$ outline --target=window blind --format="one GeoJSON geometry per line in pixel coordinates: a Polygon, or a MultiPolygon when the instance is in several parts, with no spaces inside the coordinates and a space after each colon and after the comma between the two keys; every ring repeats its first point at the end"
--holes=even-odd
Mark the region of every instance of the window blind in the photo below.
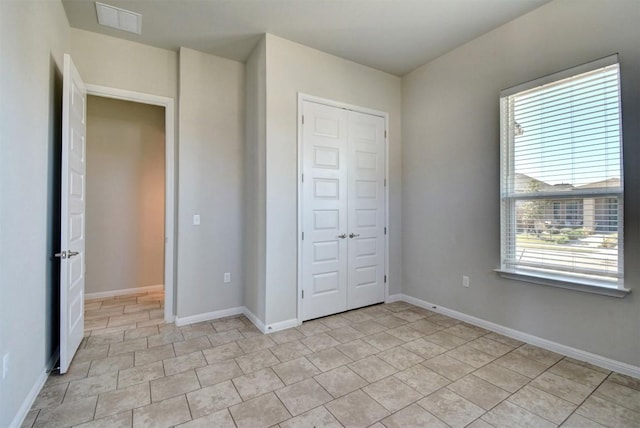
{"type": "Polygon", "coordinates": [[[507,90],[501,94],[501,121],[502,167],[501,176],[502,270],[543,276],[565,277],[573,281],[583,281],[609,287],[622,286],[623,269],[623,181],[619,67],[616,56],[519,86],[517,90],[507,90]]]}

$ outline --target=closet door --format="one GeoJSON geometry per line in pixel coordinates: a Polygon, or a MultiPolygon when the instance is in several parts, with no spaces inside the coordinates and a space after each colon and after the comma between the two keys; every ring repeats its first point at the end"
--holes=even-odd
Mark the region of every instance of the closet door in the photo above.
{"type": "Polygon", "coordinates": [[[348,228],[349,232],[348,255],[348,273],[347,310],[378,303],[384,302],[385,248],[385,122],[383,117],[349,111],[348,116],[348,228]]]}
{"type": "Polygon", "coordinates": [[[302,283],[304,296],[302,302],[303,319],[307,320],[347,310],[347,245],[348,241],[347,214],[347,110],[306,101],[303,104],[304,123],[302,127],[302,149],[304,181],[302,183],[302,229],[304,236],[302,243],[302,283]]]}

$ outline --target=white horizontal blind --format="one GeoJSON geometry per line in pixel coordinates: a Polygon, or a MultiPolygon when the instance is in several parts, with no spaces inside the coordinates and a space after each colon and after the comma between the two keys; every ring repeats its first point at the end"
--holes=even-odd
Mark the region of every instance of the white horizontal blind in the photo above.
{"type": "Polygon", "coordinates": [[[585,66],[580,66],[580,74],[571,76],[570,70],[563,72],[559,81],[545,77],[546,83],[501,97],[502,151],[501,191],[502,239],[502,269],[547,277],[565,276],[568,280],[612,287],[622,286],[623,270],[623,183],[619,67],[617,63],[584,72],[585,66]]]}

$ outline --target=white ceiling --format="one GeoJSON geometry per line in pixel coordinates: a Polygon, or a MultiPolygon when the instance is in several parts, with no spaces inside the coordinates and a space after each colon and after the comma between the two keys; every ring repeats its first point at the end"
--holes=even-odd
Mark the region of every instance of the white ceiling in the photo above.
{"type": "Polygon", "coordinates": [[[181,46],[244,62],[262,34],[267,32],[380,70],[400,76],[472,39],[540,6],[550,0],[100,0],[105,3],[142,14],[142,35],[136,35],[98,25],[94,0],[62,0],[71,26],[167,49],[176,50],[181,46]]]}

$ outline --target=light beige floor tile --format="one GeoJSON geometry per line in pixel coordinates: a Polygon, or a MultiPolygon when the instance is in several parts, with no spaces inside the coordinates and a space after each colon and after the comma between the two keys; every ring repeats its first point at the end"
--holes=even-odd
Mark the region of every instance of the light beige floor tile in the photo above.
{"type": "Polygon", "coordinates": [[[152,309],[156,309],[160,308],[160,302],[145,302],[143,303],[138,303],[130,305],[126,305],[124,308],[124,313],[126,314],[138,312],[145,311],[152,309]]]}
{"type": "Polygon", "coordinates": [[[181,342],[172,343],[175,351],[175,355],[178,356],[189,354],[194,352],[208,349],[212,347],[207,336],[200,336],[185,340],[181,342]]]}
{"type": "Polygon", "coordinates": [[[428,341],[437,345],[446,350],[450,350],[462,345],[466,343],[466,340],[454,335],[440,331],[433,334],[424,337],[424,339],[428,341]]]}
{"type": "Polygon", "coordinates": [[[134,413],[130,410],[118,414],[99,419],[94,420],[80,425],[77,425],[73,428],[131,428],[133,423],[133,419],[132,414],[134,413]]]}
{"type": "Polygon", "coordinates": [[[280,362],[268,348],[263,350],[237,357],[235,360],[245,374],[251,373],[280,363],[280,362]]]}
{"type": "Polygon", "coordinates": [[[512,428],[516,427],[529,428],[555,428],[556,425],[508,401],[504,401],[481,417],[482,420],[497,428],[512,428]]]}
{"type": "Polygon", "coordinates": [[[494,363],[491,363],[477,370],[473,373],[475,376],[491,383],[496,386],[509,392],[514,393],[528,383],[531,380],[527,377],[494,363]]]}
{"type": "Polygon", "coordinates": [[[386,331],[387,333],[405,342],[410,342],[414,340],[418,339],[424,336],[424,334],[418,331],[407,325],[403,325],[386,331]]]}
{"type": "Polygon", "coordinates": [[[351,325],[353,328],[359,331],[365,335],[370,335],[382,332],[388,328],[379,323],[374,320],[370,320],[362,322],[351,325]]]}
{"type": "Polygon", "coordinates": [[[302,343],[310,349],[311,351],[316,352],[336,346],[340,344],[339,342],[325,332],[322,332],[306,338],[302,340],[302,343]]]}
{"type": "Polygon", "coordinates": [[[320,322],[330,328],[331,330],[347,326],[351,323],[341,315],[339,314],[325,317],[319,319],[320,322]]]}
{"type": "Polygon", "coordinates": [[[399,347],[395,347],[379,353],[376,355],[381,359],[390,364],[400,371],[422,362],[424,358],[400,346],[399,347]]]}
{"type": "Polygon", "coordinates": [[[496,358],[506,354],[514,349],[513,347],[506,345],[486,337],[480,337],[467,343],[466,345],[472,348],[485,353],[491,355],[496,358]]]}
{"type": "Polygon", "coordinates": [[[99,318],[90,320],[86,320],[84,323],[84,328],[85,332],[100,329],[105,329],[108,325],[109,319],[108,317],[106,318],[99,318]]]}
{"type": "Polygon", "coordinates": [[[594,395],[591,395],[576,411],[578,414],[606,426],[622,428],[637,428],[640,424],[640,413],[636,412],[594,395]]]}
{"type": "Polygon", "coordinates": [[[237,428],[228,410],[226,408],[216,412],[193,420],[177,426],[176,428],[237,428]]]}
{"type": "Polygon", "coordinates": [[[337,398],[363,387],[367,385],[367,381],[362,378],[347,367],[343,366],[316,376],[313,378],[324,387],[332,396],[337,398]]]}
{"type": "Polygon", "coordinates": [[[157,325],[150,325],[152,326],[139,327],[135,329],[129,330],[124,331],[124,337],[125,341],[146,337],[157,335],[159,334],[157,325]]]}
{"type": "Polygon", "coordinates": [[[376,356],[373,355],[355,362],[348,365],[348,367],[370,383],[391,375],[397,372],[397,369],[382,360],[376,356]]]}
{"type": "Polygon", "coordinates": [[[450,381],[438,374],[421,365],[416,365],[394,375],[394,376],[422,394],[424,395],[428,395],[450,383],[450,381]]]}
{"type": "Polygon", "coordinates": [[[449,385],[447,387],[459,395],[486,410],[489,410],[508,397],[509,393],[486,381],[471,374],[464,377],[449,385]]]}
{"type": "MultiPolygon", "coordinates": [[[[288,361],[303,356],[307,355],[313,352],[307,347],[299,340],[296,340],[288,342],[275,346],[269,350],[282,362],[288,361]]],[[[302,335],[301,333],[298,334],[302,335]]]]}
{"type": "Polygon", "coordinates": [[[272,340],[278,344],[282,344],[294,341],[297,341],[305,338],[306,337],[295,328],[290,328],[285,330],[284,330],[273,333],[269,335],[272,340]]]}
{"type": "MultiPolygon", "coordinates": [[[[118,326],[105,328],[93,329],[91,332],[91,337],[102,335],[109,335],[113,333],[120,332],[124,333],[124,331],[133,329],[137,327],[136,322],[132,322],[118,326]]],[[[86,331],[86,324],[85,329],[86,331]]]]}
{"type": "Polygon", "coordinates": [[[359,312],[363,313],[370,316],[374,318],[374,319],[386,316],[392,313],[392,312],[387,309],[385,309],[383,304],[378,304],[380,305],[375,305],[364,308],[359,310],[359,312]]]}
{"type": "Polygon", "coordinates": [[[405,408],[382,420],[385,427],[390,428],[407,428],[412,427],[419,428],[448,428],[447,425],[442,422],[433,415],[416,404],[413,404],[405,408]]]}
{"type": "Polygon", "coordinates": [[[38,415],[40,411],[39,409],[33,409],[26,413],[28,414],[25,417],[25,418],[20,426],[20,428],[32,428],[38,415]]]}
{"type": "Polygon", "coordinates": [[[96,345],[88,347],[78,349],[76,353],[73,358],[74,362],[78,363],[81,362],[90,361],[96,359],[106,358],[108,356],[109,348],[109,344],[105,344],[103,345],[96,345]]]}
{"type": "Polygon", "coordinates": [[[109,356],[119,355],[147,349],[147,341],[146,337],[142,337],[137,339],[131,340],[126,340],[123,342],[111,344],[109,350],[109,356]]]}
{"type": "Polygon", "coordinates": [[[270,348],[277,344],[267,335],[260,335],[237,341],[236,342],[245,353],[251,353],[270,348]]]}
{"type": "Polygon", "coordinates": [[[397,411],[422,398],[422,395],[396,378],[391,377],[386,378],[371,384],[363,388],[363,391],[392,413],[397,411]]]}
{"type": "Polygon", "coordinates": [[[461,428],[466,426],[485,413],[485,410],[465,399],[447,388],[442,388],[429,396],[418,402],[418,404],[437,417],[452,427],[457,428],[461,428]]]}
{"type": "Polygon", "coordinates": [[[330,328],[326,326],[317,320],[309,321],[305,322],[300,326],[296,329],[306,337],[310,337],[330,330],[330,328]]]}
{"type": "Polygon", "coordinates": [[[486,422],[481,419],[477,419],[466,427],[467,428],[494,428],[493,426],[486,422]]]}
{"type": "Polygon", "coordinates": [[[364,334],[350,326],[343,327],[331,330],[325,333],[332,337],[340,343],[344,343],[352,341],[364,336],[364,334]]]}
{"type": "Polygon", "coordinates": [[[161,361],[157,361],[143,366],[138,366],[131,368],[118,371],[118,381],[117,388],[120,389],[137,384],[148,382],[152,380],[158,379],[165,376],[163,365],[161,361]]]}
{"type": "Polygon", "coordinates": [[[192,339],[198,337],[212,335],[216,333],[211,323],[205,323],[201,324],[197,324],[185,326],[181,330],[185,340],[192,339]]]}
{"type": "Polygon", "coordinates": [[[421,313],[416,312],[411,309],[406,309],[408,310],[398,311],[400,312],[395,312],[394,315],[395,316],[404,320],[410,323],[413,322],[417,321],[426,317],[426,315],[421,313]]]}
{"type": "Polygon", "coordinates": [[[564,359],[549,369],[549,372],[589,387],[596,387],[608,376],[606,374],[581,365],[576,364],[565,359],[564,359]]]}
{"type": "Polygon", "coordinates": [[[264,428],[269,427],[289,419],[291,416],[274,393],[269,393],[234,406],[229,409],[238,428],[264,428]]]}
{"type": "Polygon", "coordinates": [[[61,404],[66,393],[68,388],[69,383],[60,383],[60,384],[43,387],[33,404],[31,408],[34,409],[39,409],[56,406],[61,404]]]}
{"type": "Polygon", "coordinates": [[[145,350],[135,352],[135,366],[147,365],[153,362],[160,361],[171,358],[176,357],[172,343],[155,347],[151,347],[145,350]]]}
{"type": "Polygon", "coordinates": [[[443,329],[443,327],[431,322],[427,319],[422,319],[408,324],[408,326],[424,335],[430,335],[435,333],[443,329]]]}
{"type": "Polygon", "coordinates": [[[435,323],[446,328],[447,328],[458,324],[462,322],[460,321],[442,314],[437,314],[429,318],[430,321],[435,323]]]}
{"type": "Polygon", "coordinates": [[[581,404],[589,395],[593,392],[594,388],[573,381],[549,372],[544,372],[530,383],[530,386],[554,395],[577,405],[581,404]]]}
{"type": "Polygon", "coordinates": [[[184,337],[180,331],[173,331],[171,330],[162,332],[157,335],[147,337],[148,343],[148,347],[152,348],[163,345],[184,341],[184,337]]]}
{"type": "Polygon", "coordinates": [[[546,370],[547,366],[541,363],[522,356],[522,355],[511,352],[495,360],[495,363],[499,365],[526,376],[533,379],[546,370]]]}
{"type": "Polygon", "coordinates": [[[474,326],[462,323],[446,328],[443,332],[454,335],[463,339],[466,341],[470,341],[478,338],[488,333],[488,331],[474,326]]]}
{"type": "Polygon", "coordinates": [[[301,415],[281,423],[279,424],[280,428],[302,428],[306,427],[329,428],[342,428],[342,426],[328,410],[324,406],[320,406],[301,415]]]}
{"type": "Polygon", "coordinates": [[[306,358],[310,361],[323,372],[334,369],[334,368],[350,363],[352,360],[335,348],[330,348],[315,353],[307,356],[306,358]]]}
{"type": "Polygon", "coordinates": [[[564,428],[605,428],[605,426],[598,423],[580,415],[574,412],[561,426],[564,428]]]}
{"type": "Polygon", "coordinates": [[[106,374],[87,378],[70,382],[69,387],[65,396],[65,402],[93,396],[106,392],[116,390],[118,373],[114,371],[106,374]]]}
{"type": "Polygon", "coordinates": [[[379,350],[371,345],[359,339],[344,343],[335,347],[337,349],[346,355],[354,361],[370,356],[379,352],[379,350]]]}
{"type": "Polygon", "coordinates": [[[97,407],[95,409],[95,418],[97,419],[119,413],[149,404],[150,404],[150,396],[149,385],[145,383],[128,387],[126,388],[101,394],[98,397],[97,407]]]}
{"type": "Polygon", "coordinates": [[[88,375],[90,377],[104,374],[133,367],[133,353],[123,355],[115,356],[96,360],[92,360],[88,375]]]}
{"type": "Polygon", "coordinates": [[[559,425],[578,407],[567,401],[548,393],[528,385],[523,388],[516,393],[509,397],[508,401],[517,405],[550,421],[559,425]]]}
{"type": "Polygon", "coordinates": [[[56,372],[51,373],[47,379],[45,383],[45,387],[56,385],[63,383],[67,383],[73,380],[81,379],[87,377],[90,368],[91,362],[76,363],[72,361],[72,362],[66,374],[61,375],[56,372]]]}
{"type": "Polygon", "coordinates": [[[530,344],[526,344],[513,351],[514,353],[519,354],[525,357],[539,362],[549,367],[561,360],[563,357],[558,354],[530,344]]]}
{"type": "Polygon", "coordinates": [[[151,319],[150,312],[144,311],[146,312],[141,312],[124,315],[116,316],[111,316],[108,323],[107,327],[115,327],[127,325],[138,322],[147,320],[151,319]]]}
{"type": "Polygon", "coordinates": [[[247,400],[277,389],[284,387],[284,385],[272,369],[268,368],[267,369],[261,370],[233,379],[233,383],[238,391],[243,400],[247,400]]]}
{"type": "Polygon", "coordinates": [[[209,349],[204,350],[203,353],[208,363],[211,364],[228,360],[233,359],[240,356],[244,354],[242,350],[236,342],[226,344],[222,345],[209,349]]]}
{"type": "Polygon", "coordinates": [[[178,395],[183,394],[200,389],[200,385],[195,372],[192,368],[191,370],[157,379],[150,382],[151,396],[153,402],[161,401],[178,395]]]}
{"type": "Polygon", "coordinates": [[[221,332],[208,335],[209,340],[213,347],[237,341],[237,340],[241,340],[245,338],[237,329],[230,330],[221,332]]]}
{"type": "Polygon", "coordinates": [[[343,318],[347,319],[351,325],[372,320],[374,317],[360,310],[354,310],[341,314],[343,318]]]}
{"type": "Polygon", "coordinates": [[[454,381],[474,371],[476,369],[469,365],[446,354],[442,354],[424,361],[422,364],[426,367],[443,376],[452,381],[454,381]]]}
{"type": "Polygon", "coordinates": [[[362,340],[371,345],[382,351],[395,347],[404,343],[405,342],[385,332],[382,332],[377,334],[369,336],[364,337],[362,340]]]}
{"type": "Polygon", "coordinates": [[[221,362],[215,363],[195,369],[200,383],[203,387],[215,384],[238,377],[243,375],[243,372],[234,360],[229,360],[221,362]]]}
{"type": "MultiPolygon", "coordinates": [[[[124,331],[119,331],[108,334],[98,335],[88,337],[84,348],[99,347],[114,343],[118,343],[124,341],[124,331]]],[[[108,346],[107,351],[108,353],[108,346]]]]}
{"type": "Polygon", "coordinates": [[[377,402],[363,392],[358,390],[335,400],[325,405],[326,408],[344,425],[350,427],[366,427],[380,420],[389,415],[389,412],[377,402]]]}
{"type": "Polygon", "coordinates": [[[191,369],[202,367],[208,365],[201,351],[197,351],[192,353],[164,360],[163,361],[165,375],[168,376],[182,372],[191,369]]]}
{"type": "Polygon", "coordinates": [[[50,428],[65,427],[79,424],[90,421],[93,417],[97,397],[90,397],[61,404],[61,405],[40,410],[33,427],[45,427],[50,428]]]}
{"type": "Polygon", "coordinates": [[[186,395],[191,411],[193,419],[199,418],[226,408],[242,401],[231,381],[226,381],[191,392],[186,395]]]}
{"type": "Polygon", "coordinates": [[[640,379],[614,372],[610,375],[608,380],[619,384],[636,390],[640,390],[640,379]]]}
{"type": "Polygon", "coordinates": [[[476,368],[479,368],[489,363],[495,359],[495,357],[491,355],[485,353],[473,348],[465,344],[459,347],[454,349],[447,352],[447,356],[448,355],[461,361],[476,368]]]}
{"type": "Polygon", "coordinates": [[[333,397],[321,386],[313,379],[307,379],[276,391],[276,394],[291,414],[291,415],[296,416],[306,412],[314,408],[333,400],[333,397]]]}
{"type": "Polygon", "coordinates": [[[272,367],[275,372],[286,385],[290,385],[304,379],[310,378],[322,372],[319,369],[304,357],[301,357],[272,367]]]}
{"type": "Polygon", "coordinates": [[[640,391],[611,381],[607,380],[598,387],[594,394],[599,397],[640,413],[640,391]]]}
{"type": "Polygon", "coordinates": [[[137,408],[133,410],[133,428],[159,428],[170,427],[191,420],[191,415],[185,395],[180,396],[155,403],[143,407],[137,408]]]}
{"type": "Polygon", "coordinates": [[[242,328],[246,326],[240,318],[236,317],[237,318],[230,318],[218,320],[213,320],[212,324],[216,331],[217,332],[222,332],[242,328]]]}
{"type": "Polygon", "coordinates": [[[424,339],[425,338],[421,338],[414,341],[405,344],[401,346],[425,359],[429,359],[447,352],[447,349],[433,343],[424,339]]]}
{"type": "Polygon", "coordinates": [[[484,336],[484,337],[501,343],[511,347],[516,348],[524,344],[525,343],[497,333],[491,332],[484,336]]]}

